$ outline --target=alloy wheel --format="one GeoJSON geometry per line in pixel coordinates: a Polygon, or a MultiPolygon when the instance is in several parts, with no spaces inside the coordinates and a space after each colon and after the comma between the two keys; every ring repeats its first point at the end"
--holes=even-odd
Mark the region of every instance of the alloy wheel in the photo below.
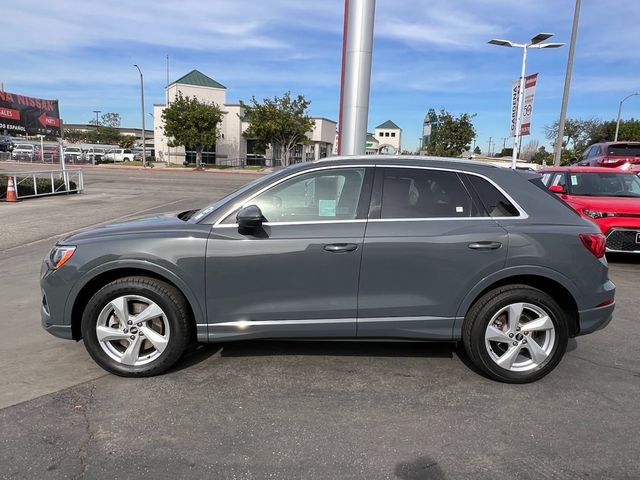
{"type": "Polygon", "coordinates": [[[130,366],[139,366],[147,364],[158,358],[167,347],[170,336],[169,322],[162,308],[146,297],[138,295],[124,295],[109,301],[99,314],[96,326],[97,339],[101,347],[107,355],[119,363],[130,366]]]}
{"type": "Polygon", "coordinates": [[[540,307],[529,303],[513,303],[500,309],[489,322],[485,331],[485,345],[490,358],[499,366],[507,370],[515,372],[525,372],[533,370],[543,364],[551,355],[556,343],[556,334],[554,324],[548,313],[540,307]]]}

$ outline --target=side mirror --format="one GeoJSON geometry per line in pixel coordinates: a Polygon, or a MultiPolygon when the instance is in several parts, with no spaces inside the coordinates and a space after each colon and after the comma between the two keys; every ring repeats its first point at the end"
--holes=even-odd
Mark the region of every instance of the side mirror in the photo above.
{"type": "Polygon", "coordinates": [[[549,189],[550,191],[557,194],[562,194],[566,193],[566,192],[563,186],[559,185],[553,185],[549,187],[549,189]]]}
{"type": "Polygon", "coordinates": [[[250,205],[240,209],[236,215],[236,219],[239,229],[248,230],[254,230],[262,226],[264,219],[263,215],[259,207],[255,205],[250,205]]]}

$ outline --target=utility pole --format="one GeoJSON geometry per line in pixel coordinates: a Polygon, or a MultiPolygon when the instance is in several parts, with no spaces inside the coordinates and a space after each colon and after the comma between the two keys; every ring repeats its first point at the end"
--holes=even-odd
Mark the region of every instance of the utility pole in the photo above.
{"type": "Polygon", "coordinates": [[[98,131],[99,121],[99,113],[101,113],[101,111],[97,110],[92,111],[96,114],[96,131],[98,131]]]}
{"type": "Polygon", "coordinates": [[[491,157],[491,152],[492,138],[490,135],[488,145],[487,156],[491,157]]]}
{"type": "Polygon", "coordinates": [[[574,56],[580,12],[581,0],[576,0],[575,7],[572,31],[569,50],[565,79],[562,103],[558,127],[558,135],[555,143],[554,154],[554,165],[559,166],[560,164],[564,131],[566,120],[566,114],[570,87],[572,74],[574,56]]]}

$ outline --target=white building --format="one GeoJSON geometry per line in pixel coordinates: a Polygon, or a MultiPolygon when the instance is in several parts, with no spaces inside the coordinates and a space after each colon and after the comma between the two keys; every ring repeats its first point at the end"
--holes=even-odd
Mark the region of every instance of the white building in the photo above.
{"type": "Polygon", "coordinates": [[[379,142],[378,151],[379,154],[401,154],[401,143],[402,129],[390,120],[387,121],[375,127],[374,134],[375,139],[379,142]]]}
{"type": "MultiPolygon", "coordinates": [[[[224,115],[219,128],[219,137],[215,145],[202,155],[205,163],[215,163],[225,165],[243,165],[249,163],[272,165],[274,159],[278,158],[277,152],[269,150],[264,157],[254,155],[255,141],[246,138],[242,135],[249,125],[244,119],[244,112],[240,103],[226,103],[226,87],[197,70],[194,70],[169,85],[166,89],[166,97],[170,103],[179,93],[186,97],[195,97],[201,101],[213,102],[222,108],[224,115]]],[[[309,142],[304,145],[299,145],[293,153],[292,162],[306,161],[330,156],[335,139],[336,123],[326,118],[312,117],[314,121],[314,128],[308,135],[309,142]]],[[[168,139],[164,133],[164,123],[161,116],[166,104],[155,104],[154,109],[154,135],[157,160],[181,164],[186,160],[194,162],[195,154],[191,152],[185,152],[185,147],[168,147],[168,139]]]]}

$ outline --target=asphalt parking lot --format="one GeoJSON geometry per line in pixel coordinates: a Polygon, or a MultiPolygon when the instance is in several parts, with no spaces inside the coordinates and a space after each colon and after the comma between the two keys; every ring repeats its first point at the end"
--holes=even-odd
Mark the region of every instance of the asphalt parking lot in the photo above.
{"type": "Polygon", "coordinates": [[[107,374],[92,363],[82,344],[56,339],[40,329],[38,285],[40,260],[60,236],[80,228],[139,215],[176,211],[202,206],[253,179],[254,175],[106,169],[86,169],[86,193],[0,205],[0,380],[0,478],[130,478],[134,477],[242,479],[270,478],[529,479],[640,479],[640,352],[639,298],[640,258],[611,257],[611,277],[618,287],[616,318],[604,331],[570,341],[569,352],[556,370],[536,384],[516,386],[492,382],[472,371],[454,345],[431,343],[255,342],[206,345],[192,352],[167,374],[150,379],[124,379],[107,374]]]}

